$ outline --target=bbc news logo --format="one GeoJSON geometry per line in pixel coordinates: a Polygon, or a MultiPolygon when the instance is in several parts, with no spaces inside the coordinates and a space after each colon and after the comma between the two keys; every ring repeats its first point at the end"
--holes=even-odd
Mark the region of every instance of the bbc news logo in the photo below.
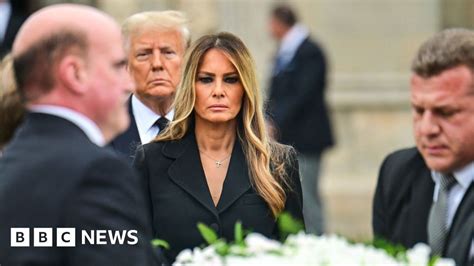
{"type": "MultiPolygon", "coordinates": [[[[33,231],[28,228],[11,228],[10,241],[10,247],[53,247],[53,239],[56,238],[55,247],[76,247],[76,228],[56,228],[54,235],[53,232],[53,228],[33,228],[33,231]]],[[[81,246],[82,245],[136,245],[138,242],[137,230],[81,230],[79,236],[81,246]]]]}

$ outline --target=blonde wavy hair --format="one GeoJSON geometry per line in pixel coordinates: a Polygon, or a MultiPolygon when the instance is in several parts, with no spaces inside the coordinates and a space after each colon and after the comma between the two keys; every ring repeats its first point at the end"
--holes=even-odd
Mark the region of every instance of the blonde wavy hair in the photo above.
{"type": "Polygon", "coordinates": [[[7,54],[2,60],[0,64],[0,77],[1,75],[0,84],[0,150],[10,141],[14,134],[14,133],[22,121],[25,113],[25,107],[21,96],[17,89],[14,75],[13,62],[13,58],[11,54],[7,54]]]}
{"type": "Polygon", "coordinates": [[[194,130],[192,127],[194,119],[194,109],[196,97],[195,84],[197,74],[204,55],[211,49],[218,49],[223,52],[237,69],[244,92],[242,107],[237,117],[238,121],[237,134],[243,149],[249,169],[249,174],[252,184],[260,196],[267,202],[275,218],[284,209],[286,200],[285,188],[289,187],[287,171],[288,167],[287,163],[290,159],[290,154],[293,150],[272,140],[268,134],[263,112],[263,102],[257,82],[254,62],[245,44],[237,37],[230,33],[222,32],[217,34],[203,36],[194,43],[188,51],[185,57],[185,64],[182,75],[182,79],[177,89],[173,106],[175,110],[175,115],[174,119],[162,134],[158,135],[155,141],[163,141],[178,140],[184,137],[189,130],[194,130]]]}

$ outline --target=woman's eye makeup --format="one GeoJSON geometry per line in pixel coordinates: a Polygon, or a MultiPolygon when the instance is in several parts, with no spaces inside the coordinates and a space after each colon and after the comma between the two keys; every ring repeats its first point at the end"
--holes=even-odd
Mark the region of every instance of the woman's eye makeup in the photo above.
{"type": "Polygon", "coordinates": [[[213,82],[214,79],[212,77],[208,76],[199,76],[198,79],[199,82],[204,83],[209,83],[213,82]]]}
{"type": "MultiPolygon", "coordinates": [[[[224,83],[233,84],[238,83],[240,80],[239,76],[234,74],[232,74],[228,76],[225,76],[222,78],[224,83]]],[[[213,76],[214,75],[198,75],[197,80],[198,82],[205,83],[211,83],[215,81],[216,77],[213,76]]],[[[218,78],[220,78],[221,77],[217,77],[218,78]]]]}
{"type": "Polygon", "coordinates": [[[233,84],[239,82],[239,77],[237,76],[228,76],[230,77],[225,77],[224,80],[227,84],[228,83],[233,84]]]}

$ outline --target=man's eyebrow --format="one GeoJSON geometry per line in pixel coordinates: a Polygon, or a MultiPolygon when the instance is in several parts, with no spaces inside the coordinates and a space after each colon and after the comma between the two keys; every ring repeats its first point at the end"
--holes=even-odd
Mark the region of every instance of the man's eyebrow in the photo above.
{"type": "Polygon", "coordinates": [[[173,46],[166,44],[159,46],[159,49],[163,50],[165,49],[176,50],[173,46]]]}
{"type": "Polygon", "coordinates": [[[451,110],[450,111],[454,110],[458,110],[460,108],[456,105],[457,106],[449,105],[442,105],[440,106],[436,106],[432,109],[434,110],[441,111],[451,110]]]}
{"type": "Polygon", "coordinates": [[[126,59],[123,59],[119,60],[113,63],[113,64],[115,67],[119,67],[126,66],[128,64],[128,60],[126,59]]]}
{"type": "Polygon", "coordinates": [[[136,49],[134,49],[134,52],[140,52],[147,51],[151,51],[152,49],[151,47],[147,47],[143,46],[144,47],[136,47],[136,49]]]}

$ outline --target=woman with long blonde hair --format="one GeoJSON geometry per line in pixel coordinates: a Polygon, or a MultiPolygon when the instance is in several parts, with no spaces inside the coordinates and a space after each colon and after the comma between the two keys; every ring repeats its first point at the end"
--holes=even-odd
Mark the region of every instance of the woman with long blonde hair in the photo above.
{"type": "Polygon", "coordinates": [[[134,164],[145,184],[149,199],[149,205],[154,231],[154,237],[166,240],[172,248],[166,252],[171,262],[180,250],[200,245],[204,242],[196,227],[197,222],[202,222],[212,227],[220,236],[232,241],[234,224],[240,220],[244,227],[271,237],[279,237],[275,219],[281,212],[286,211],[302,221],[302,196],[297,163],[295,153],[292,148],[277,143],[269,137],[265,124],[262,101],[257,82],[253,60],[247,48],[239,38],[229,33],[202,36],[192,45],[186,57],[181,83],[177,90],[174,103],[175,118],[163,132],[151,143],[138,148],[134,164]]]}

